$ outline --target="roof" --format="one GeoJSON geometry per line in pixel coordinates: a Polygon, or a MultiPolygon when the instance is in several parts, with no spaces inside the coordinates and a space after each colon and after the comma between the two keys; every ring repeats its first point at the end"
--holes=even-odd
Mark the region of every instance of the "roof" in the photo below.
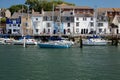
{"type": "Polygon", "coordinates": [[[97,11],[100,12],[107,12],[105,11],[110,12],[120,12],[120,8],[97,8],[97,11]]]}
{"type": "Polygon", "coordinates": [[[91,14],[75,14],[76,17],[93,17],[93,15],[91,14]]]}
{"type": "Polygon", "coordinates": [[[120,8],[114,8],[114,11],[119,12],[120,12],[120,8]]]}
{"type": "Polygon", "coordinates": [[[33,17],[37,17],[44,16],[38,12],[35,12],[31,14],[33,17]]]}
{"type": "Polygon", "coordinates": [[[114,12],[114,9],[112,8],[97,8],[97,12],[99,13],[100,12],[104,12],[109,11],[110,12],[114,12]]]}
{"type": "Polygon", "coordinates": [[[12,16],[10,17],[13,18],[17,18],[21,16],[26,17],[27,15],[27,13],[24,13],[14,12],[12,16]]]}
{"type": "MultiPolygon", "coordinates": [[[[21,16],[23,17],[27,17],[29,15],[27,13],[23,13],[15,12],[12,16],[11,18],[17,18],[21,16]]],[[[32,17],[38,17],[43,15],[37,12],[32,13],[34,14],[29,14],[30,17],[34,16],[32,17]]]]}
{"type": "Polygon", "coordinates": [[[86,6],[57,6],[56,9],[60,9],[58,8],[65,9],[93,9],[93,8],[86,6]]]}

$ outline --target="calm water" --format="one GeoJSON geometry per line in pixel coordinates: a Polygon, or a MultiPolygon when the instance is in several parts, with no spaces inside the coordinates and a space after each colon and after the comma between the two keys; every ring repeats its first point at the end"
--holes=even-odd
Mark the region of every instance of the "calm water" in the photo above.
{"type": "Polygon", "coordinates": [[[107,46],[87,47],[83,47],[83,49],[78,48],[60,49],[43,49],[39,48],[36,46],[30,46],[26,48],[24,48],[21,46],[20,46],[0,45],[0,80],[120,80],[120,46],[117,47],[113,46],[107,46]]]}

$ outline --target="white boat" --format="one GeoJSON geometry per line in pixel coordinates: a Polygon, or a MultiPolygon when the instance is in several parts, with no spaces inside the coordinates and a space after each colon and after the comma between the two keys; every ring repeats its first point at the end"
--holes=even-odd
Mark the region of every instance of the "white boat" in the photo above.
{"type": "MultiPolygon", "coordinates": [[[[34,39],[25,39],[25,44],[28,45],[37,45],[37,41],[34,39]]],[[[21,40],[16,40],[12,43],[15,45],[23,45],[24,43],[24,39],[19,39],[21,40]]]]}
{"type": "Polygon", "coordinates": [[[0,38],[0,44],[12,44],[14,40],[13,38],[0,38]]]}
{"type": "Polygon", "coordinates": [[[5,44],[4,40],[0,38],[0,45],[4,45],[5,44]]]}
{"type": "Polygon", "coordinates": [[[103,46],[107,45],[108,41],[99,37],[90,37],[92,38],[84,39],[83,40],[83,45],[88,46],[103,46]]]}

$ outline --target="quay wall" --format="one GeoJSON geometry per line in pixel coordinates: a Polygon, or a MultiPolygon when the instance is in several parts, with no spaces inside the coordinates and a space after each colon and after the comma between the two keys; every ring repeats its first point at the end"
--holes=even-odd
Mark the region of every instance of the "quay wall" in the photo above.
{"type": "MultiPolygon", "coordinates": [[[[28,35],[36,39],[47,38],[52,37],[50,36],[58,37],[63,36],[61,37],[72,39],[79,39],[80,37],[85,38],[87,38],[87,36],[93,36],[93,34],[71,34],[67,35],[63,34],[51,34],[53,35],[47,34],[43,34],[39,35],[28,35]]],[[[120,34],[101,34],[103,35],[98,35],[101,36],[101,37],[109,40],[113,39],[116,39],[116,37],[119,41],[120,39],[120,34]]],[[[22,35],[10,34],[0,34],[0,37],[6,37],[7,36],[9,38],[20,39],[18,38],[22,37],[22,35]]],[[[26,34],[26,36],[27,36],[27,35],[26,34]]]]}

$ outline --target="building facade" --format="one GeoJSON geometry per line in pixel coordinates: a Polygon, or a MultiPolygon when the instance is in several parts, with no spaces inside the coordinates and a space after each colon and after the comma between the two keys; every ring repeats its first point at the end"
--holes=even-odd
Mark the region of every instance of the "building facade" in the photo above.
{"type": "Polygon", "coordinates": [[[16,33],[17,34],[19,33],[23,35],[35,35],[50,34],[48,35],[57,34],[64,34],[68,35],[75,34],[108,34],[112,33],[112,29],[113,30],[110,26],[110,23],[113,23],[119,27],[117,29],[113,28],[117,31],[114,33],[120,33],[119,24],[119,17],[115,18],[115,14],[116,15],[120,16],[119,15],[120,12],[119,9],[115,8],[108,8],[110,9],[104,8],[100,8],[96,9],[96,12],[93,8],[87,7],[69,6],[67,5],[63,6],[64,5],[56,7],[54,11],[43,11],[42,9],[42,13],[34,12],[30,13],[32,14],[22,13],[14,13],[11,18],[7,19],[6,30],[7,28],[7,33],[14,34],[16,33]],[[20,19],[20,22],[18,22],[18,19],[20,19]],[[22,18],[19,18],[20,17],[22,18]]]}
{"type": "Polygon", "coordinates": [[[6,24],[6,32],[9,34],[21,34],[21,17],[17,18],[10,18],[12,19],[8,18],[7,17],[6,24]]]}

